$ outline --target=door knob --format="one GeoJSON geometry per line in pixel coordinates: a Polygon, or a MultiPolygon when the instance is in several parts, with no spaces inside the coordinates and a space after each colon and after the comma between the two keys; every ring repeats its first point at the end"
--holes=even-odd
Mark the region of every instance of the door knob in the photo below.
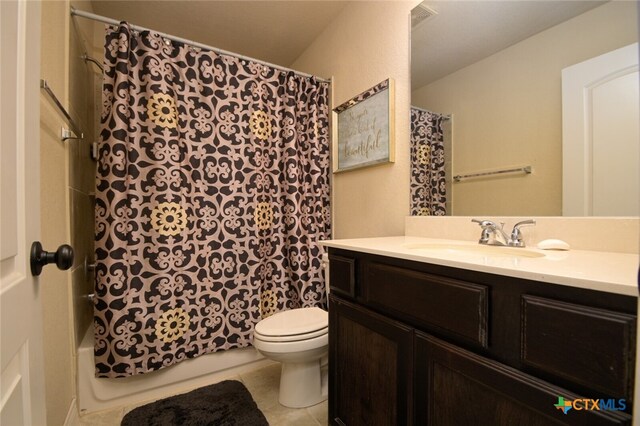
{"type": "Polygon", "coordinates": [[[41,244],[38,240],[32,243],[31,249],[30,260],[31,271],[33,276],[39,276],[44,266],[51,263],[55,263],[60,270],[68,270],[73,264],[74,253],[72,247],[66,244],[60,245],[56,252],[48,252],[43,249],[41,244]]]}

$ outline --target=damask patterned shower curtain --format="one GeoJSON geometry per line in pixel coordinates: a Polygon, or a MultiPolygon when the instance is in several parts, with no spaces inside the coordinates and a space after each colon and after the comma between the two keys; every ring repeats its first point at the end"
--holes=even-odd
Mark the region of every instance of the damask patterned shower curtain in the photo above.
{"type": "Polygon", "coordinates": [[[443,126],[444,116],[411,106],[411,129],[410,152],[411,163],[410,192],[411,202],[410,215],[446,215],[446,187],[445,164],[444,137],[443,126]]]}
{"type": "Polygon", "coordinates": [[[95,356],[97,377],[118,377],[150,372],[205,353],[250,345],[254,323],[278,311],[298,307],[323,306],[326,301],[319,240],[330,238],[328,107],[328,84],[254,63],[169,41],[152,32],[133,33],[125,22],[117,28],[107,28],[100,156],[97,174],[96,207],[96,251],[95,356]]]}

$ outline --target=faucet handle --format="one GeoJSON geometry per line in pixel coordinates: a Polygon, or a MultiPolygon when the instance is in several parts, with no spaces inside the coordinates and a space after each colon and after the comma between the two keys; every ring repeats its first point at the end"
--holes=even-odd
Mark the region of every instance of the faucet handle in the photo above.
{"type": "Polygon", "coordinates": [[[480,227],[485,228],[494,225],[494,222],[484,219],[472,219],[471,221],[475,223],[478,223],[480,227]]]}
{"type": "Polygon", "coordinates": [[[514,230],[517,229],[518,229],[522,226],[529,225],[534,225],[536,224],[536,220],[534,219],[530,219],[528,220],[520,221],[514,225],[514,230]]]}
{"type": "Polygon", "coordinates": [[[520,221],[514,225],[509,243],[510,246],[519,247],[524,247],[525,244],[522,238],[522,234],[520,228],[520,227],[528,225],[534,225],[537,223],[533,218],[528,220],[520,221]]]}
{"type": "Polygon", "coordinates": [[[490,232],[489,229],[494,223],[488,220],[472,219],[471,221],[475,223],[478,223],[482,230],[481,236],[479,240],[479,244],[487,244],[489,240],[490,236],[490,232]]]}

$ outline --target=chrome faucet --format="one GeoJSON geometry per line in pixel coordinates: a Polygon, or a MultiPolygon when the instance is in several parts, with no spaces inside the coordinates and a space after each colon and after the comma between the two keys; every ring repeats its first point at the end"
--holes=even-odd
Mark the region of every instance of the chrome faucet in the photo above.
{"type": "Polygon", "coordinates": [[[479,244],[500,246],[525,247],[520,227],[526,225],[534,225],[536,220],[527,220],[516,223],[509,237],[503,230],[504,222],[500,222],[499,224],[489,220],[472,219],[472,222],[478,223],[482,230],[481,236],[479,240],[479,244]]]}
{"type": "Polygon", "coordinates": [[[516,247],[525,247],[525,244],[523,240],[521,230],[520,231],[521,226],[530,225],[535,225],[536,221],[533,219],[529,219],[516,223],[513,228],[509,242],[509,246],[516,247]]]}
{"type": "Polygon", "coordinates": [[[482,233],[478,244],[493,245],[504,246],[508,245],[509,238],[503,229],[504,223],[502,222],[499,224],[489,220],[483,220],[473,219],[472,222],[478,223],[482,229],[482,233]]]}

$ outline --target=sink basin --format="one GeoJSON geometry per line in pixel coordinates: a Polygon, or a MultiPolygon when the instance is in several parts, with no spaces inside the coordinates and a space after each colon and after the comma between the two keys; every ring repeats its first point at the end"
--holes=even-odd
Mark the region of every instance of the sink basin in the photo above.
{"type": "Polygon", "coordinates": [[[538,258],[545,257],[545,254],[537,251],[522,248],[499,246],[491,246],[475,244],[453,243],[415,243],[411,244],[405,244],[405,248],[412,250],[423,251],[427,251],[435,254],[439,252],[444,254],[463,255],[479,255],[497,257],[528,258],[538,258]]]}

